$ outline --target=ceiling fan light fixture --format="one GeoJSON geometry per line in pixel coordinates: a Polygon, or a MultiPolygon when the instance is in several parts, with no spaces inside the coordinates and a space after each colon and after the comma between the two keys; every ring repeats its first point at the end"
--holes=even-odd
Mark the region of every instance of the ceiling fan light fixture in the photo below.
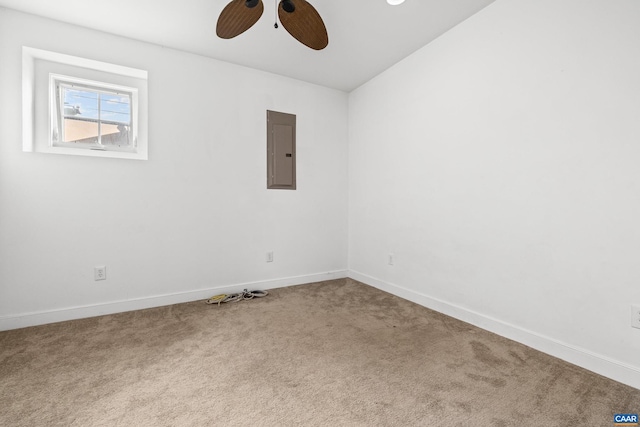
{"type": "Polygon", "coordinates": [[[399,5],[403,3],[405,1],[403,0],[387,0],[387,3],[391,5],[399,5]]]}

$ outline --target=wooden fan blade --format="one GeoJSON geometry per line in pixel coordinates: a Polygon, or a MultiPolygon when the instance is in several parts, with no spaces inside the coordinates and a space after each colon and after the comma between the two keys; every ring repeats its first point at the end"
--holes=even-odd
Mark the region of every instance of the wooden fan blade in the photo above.
{"type": "Polygon", "coordinates": [[[290,13],[284,11],[282,2],[278,6],[278,15],[281,22],[285,29],[297,40],[312,49],[319,50],[324,49],[329,43],[327,31],[324,23],[321,17],[317,11],[311,4],[304,0],[291,0],[296,9],[290,13]]]}
{"type": "Polygon", "coordinates": [[[220,15],[217,22],[216,32],[219,37],[225,39],[229,39],[237,36],[249,29],[257,22],[262,15],[264,8],[262,0],[254,7],[250,8],[245,5],[245,0],[232,0],[223,10],[220,15]]]}

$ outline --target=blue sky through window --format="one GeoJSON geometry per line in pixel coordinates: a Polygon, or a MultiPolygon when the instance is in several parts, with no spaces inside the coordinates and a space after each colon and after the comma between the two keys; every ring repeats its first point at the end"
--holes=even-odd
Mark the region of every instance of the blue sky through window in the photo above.
{"type": "Polygon", "coordinates": [[[65,107],[65,117],[85,118],[87,119],[100,120],[104,122],[113,122],[128,125],[131,123],[131,115],[130,96],[123,94],[112,94],[95,92],[95,91],[72,88],[63,88],[63,96],[65,107]]]}

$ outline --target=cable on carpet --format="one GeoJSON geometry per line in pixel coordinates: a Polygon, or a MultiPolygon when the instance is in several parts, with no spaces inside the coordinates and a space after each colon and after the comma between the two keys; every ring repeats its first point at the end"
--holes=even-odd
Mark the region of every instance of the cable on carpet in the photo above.
{"type": "Polygon", "coordinates": [[[268,291],[264,290],[259,290],[249,291],[245,289],[239,293],[225,294],[221,294],[213,296],[205,301],[206,303],[211,305],[214,304],[220,305],[222,303],[235,302],[243,300],[249,300],[255,298],[260,298],[264,297],[268,295],[268,291]]]}

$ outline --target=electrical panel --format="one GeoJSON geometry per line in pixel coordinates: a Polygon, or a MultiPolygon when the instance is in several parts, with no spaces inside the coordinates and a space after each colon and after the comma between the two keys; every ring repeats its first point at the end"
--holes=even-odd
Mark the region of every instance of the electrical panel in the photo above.
{"type": "Polygon", "coordinates": [[[267,189],[285,189],[296,190],[296,115],[267,110],[267,189]]]}

